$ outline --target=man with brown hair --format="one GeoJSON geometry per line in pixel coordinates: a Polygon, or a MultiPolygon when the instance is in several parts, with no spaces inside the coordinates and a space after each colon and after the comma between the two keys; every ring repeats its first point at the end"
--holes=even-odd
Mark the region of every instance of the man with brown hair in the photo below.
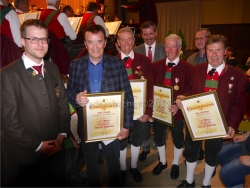
{"type": "MultiPolygon", "coordinates": [[[[226,138],[232,139],[239,125],[243,118],[246,111],[247,103],[246,98],[247,80],[244,74],[234,67],[227,65],[224,60],[224,55],[226,54],[227,38],[222,35],[213,35],[206,40],[206,51],[208,63],[203,63],[194,67],[191,72],[190,85],[184,93],[184,96],[179,96],[180,99],[187,96],[208,92],[213,90],[217,92],[219,101],[228,127],[226,138]]],[[[185,155],[187,172],[186,177],[178,187],[195,187],[194,173],[197,162],[198,154],[203,140],[193,141],[189,130],[186,131],[185,150],[185,155]]],[[[222,147],[223,142],[223,138],[214,138],[205,140],[205,175],[202,183],[202,187],[211,187],[211,179],[217,162],[218,154],[222,147]]],[[[176,101],[178,108],[182,108],[182,103],[178,98],[176,101]]]]}
{"type": "Polygon", "coordinates": [[[70,115],[67,95],[60,74],[56,65],[43,60],[44,55],[47,53],[49,40],[47,28],[41,20],[30,19],[24,22],[21,27],[21,42],[25,49],[22,57],[1,70],[1,87],[2,85],[1,96],[2,100],[1,107],[1,123],[2,127],[1,136],[2,145],[1,150],[2,154],[1,158],[2,172],[1,184],[7,186],[30,186],[35,187],[42,186],[64,186],[64,154],[62,149],[62,145],[65,137],[69,134],[70,115]]]}

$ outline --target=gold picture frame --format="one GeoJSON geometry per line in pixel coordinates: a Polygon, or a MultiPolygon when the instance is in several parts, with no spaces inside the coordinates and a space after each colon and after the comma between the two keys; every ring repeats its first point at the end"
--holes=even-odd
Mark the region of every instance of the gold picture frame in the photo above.
{"type": "Polygon", "coordinates": [[[154,119],[155,120],[173,127],[174,125],[174,119],[173,115],[169,110],[170,107],[173,103],[173,87],[171,86],[158,85],[154,85],[154,92],[153,97],[154,95],[153,104],[153,116],[152,116],[154,119]]]}
{"type": "Polygon", "coordinates": [[[112,92],[100,93],[84,94],[88,99],[89,101],[87,105],[83,107],[84,137],[84,142],[92,142],[108,140],[112,140],[116,139],[116,135],[119,133],[123,126],[124,122],[124,91],[119,92],[112,92]]]}
{"type": "Polygon", "coordinates": [[[186,97],[182,100],[183,107],[182,110],[187,126],[193,141],[199,140],[203,140],[217,138],[226,137],[227,133],[227,126],[225,118],[218,98],[216,91],[212,91],[199,94],[186,97]]]}
{"type": "Polygon", "coordinates": [[[147,93],[147,80],[145,79],[133,79],[135,80],[130,80],[130,84],[132,89],[134,100],[134,113],[133,120],[138,120],[136,119],[140,117],[144,114],[146,107],[147,103],[146,99],[147,93]]]}

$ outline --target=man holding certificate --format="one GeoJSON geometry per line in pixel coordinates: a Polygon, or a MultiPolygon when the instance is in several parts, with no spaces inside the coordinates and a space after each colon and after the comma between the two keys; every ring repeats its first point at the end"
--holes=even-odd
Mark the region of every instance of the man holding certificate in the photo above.
{"type": "MultiPolygon", "coordinates": [[[[175,34],[171,34],[165,38],[165,50],[167,58],[158,61],[152,64],[154,76],[154,84],[159,84],[169,86],[173,86],[173,99],[175,100],[178,95],[183,94],[187,87],[189,82],[190,70],[193,66],[178,57],[182,47],[182,41],[180,37],[175,34]]],[[[173,105],[170,104],[169,110],[174,114],[174,125],[171,130],[174,146],[174,159],[172,163],[172,166],[170,175],[171,179],[177,179],[179,176],[179,160],[182,154],[184,146],[184,135],[183,131],[184,125],[184,119],[182,114],[175,104],[173,105]]],[[[167,126],[161,122],[155,121],[154,122],[155,142],[157,146],[160,158],[159,164],[154,168],[153,173],[155,175],[159,175],[163,169],[167,168],[165,148],[165,140],[166,130],[167,126]]]]}
{"type": "MultiPolygon", "coordinates": [[[[85,159],[86,164],[88,185],[91,187],[100,187],[99,178],[99,166],[98,162],[99,150],[99,143],[101,144],[103,153],[109,170],[110,183],[110,187],[121,187],[120,164],[119,160],[120,156],[120,140],[124,139],[128,136],[132,124],[134,107],[133,106],[133,96],[129,80],[123,62],[117,57],[105,55],[103,52],[106,45],[107,39],[105,35],[105,31],[103,27],[99,25],[92,25],[85,29],[84,39],[85,37],[85,44],[88,51],[88,55],[71,62],[68,84],[68,94],[70,103],[78,110],[78,133],[81,139],[84,140],[84,129],[83,122],[87,121],[83,117],[83,107],[86,106],[89,100],[85,95],[88,93],[103,93],[119,91],[124,91],[124,104],[117,104],[122,108],[124,108],[124,126],[117,135],[116,137],[121,139],[116,139],[110,142],[98,141],[86,143],[82,142],[81,146],[85,159]]],[[[93,127],[99,120],[93,119],[89,127],[93,127]]],[[[86,116],[85,118],[91,118],[86,116]]]]}
{"type": "MultiPolygon", "coordinates": [[[[247,104],[246,99],[246,95],[247,81],[243,73],[238,70],[238,69],[226,64],[224,60],[224,56],[226,53],[227,38],[222,35],[213,35],[206,40],[206,51],[208,63],[203,63],[192,68],[190,84],[184,94],[185,96],[198,94],[211,91],[216,91],[228,128],[226,138],[232,138],[237,130],[240,123],[241,122],[246,111],[247,104]]],[[[187,130],[185,145],[185,155],[187,171],[186,179],[182,181],[182,183],[177,187],[195,187],[194,173],[197,163],[197,159],[202,140],[193,141],[191,137],[191,133],[187,130]]],[[[223,142],[223,138],[215,137],[205,140],[205,176],[202,183],[202,187],[211,187],[211,178],[217,163],[218,154],[222,147],[223,142]]],[[[176,102],[179,108],[183,107],[181,100],[184,96],[179,96],[176,102]]],[[[208,113],[207,119],[211,118],[208,113]]],[[[198,119],[199,114],[197,114],[198,119]]]]}
{"type": "MultiPolygon", "coordinates": [[[[118,40],[117,40],[119,47],[120,45],[121,52],[117,57],[122,58],[127,71],[127,75],[130,80],[139,79],[148,79],[150,68],[151,60],[147,57],[145,55],[139,54],[133,51],[133,48],[135,40],[133,31],[129,27],[124,27],[118,31],[118,40]]],[[[140,117],[133,121],[132,133],[131,156],[131,164],[130,171],[133,175],[133,179],[139,183],[143,180],[142,176],[140,172],[137,168],[137,163],[138,157],[140,150],[140,146],[144,140],[149,140],[150,134],[148,138],[143,138],[144,131],[149,132],[150,128],[149,117],[153,116],[152,115],[152,108],[150,108],[150,97],[152,100],[152,85],[149,80],[147,80],[147,97],[146,95],[148,105],[146,107],[146,111],[141,112],[140,117]]],[[[126,179],[126,154],[127,140],[123,140],[121,143],[120,154],[121,172],[122,182],[124,186],[126,179]]],[[[144,101],[139,101],[140,104],[135,104],[135,110],[138,105],[142,106],[144,101]]]]}

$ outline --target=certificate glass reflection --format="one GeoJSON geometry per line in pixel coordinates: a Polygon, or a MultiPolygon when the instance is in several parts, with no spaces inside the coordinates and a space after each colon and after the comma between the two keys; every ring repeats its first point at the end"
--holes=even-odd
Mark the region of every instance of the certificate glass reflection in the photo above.
{"type": "Polygon", "coordinates": [[[200,94],[187,97],[182,100],[183,107],[182,110],[186,123],[193,140],[200,140],[216,138],[225,137],[227,134],[226,129],[227,131],[227,126],[217,95],[216,91],[213,91],[200,94]]]}
{"type": "Polygon", "coordinates": [[[86,96],[89,100],[89,103],[83,108],[84,128],[84,136],[85,142],[90,142],[115,139],[116,136],[120,131],[123,126],[124,120],[123,122],[124,116],[124,92],[107,92],[109,93],[104,93],[86,94],[86,96]]]}
{"type": "Polygon", "coordinates": [[[144,114],[146,106],[146,99],[147,89],[146,91],[147,85],[147,80],[145,79],[133,79],[135,80],[130,80],[130,82],[133,94],[134,100],[134,113],[133,120],[138,120],[136,119],[140,117],[144,114]]]}
{"type": "Polygon", "coordinates": [[[154,92],[153,111],[153,116],[154,120],[158,121],[171,126],[174,126],[174,119],[172,114],[169,110],[170,107],[173,102],[173,88],[172,86],[168,86],[154,85],[154,92]]]}

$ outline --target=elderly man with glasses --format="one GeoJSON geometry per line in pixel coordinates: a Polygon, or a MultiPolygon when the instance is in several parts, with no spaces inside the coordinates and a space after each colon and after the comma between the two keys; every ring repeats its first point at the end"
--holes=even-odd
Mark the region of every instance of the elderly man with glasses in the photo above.
{"type": "Polygon", "coordinates": [[[194,65],[197,65],[201,63],[207,62],[205,50],[205,44],[208,37],[211,36],[211,32],[206,28],[202,28],[198,30],[195,37],[195,45],[198,50],[198,52],[196,52],[190,56],[186,61],[194,65]]]}

